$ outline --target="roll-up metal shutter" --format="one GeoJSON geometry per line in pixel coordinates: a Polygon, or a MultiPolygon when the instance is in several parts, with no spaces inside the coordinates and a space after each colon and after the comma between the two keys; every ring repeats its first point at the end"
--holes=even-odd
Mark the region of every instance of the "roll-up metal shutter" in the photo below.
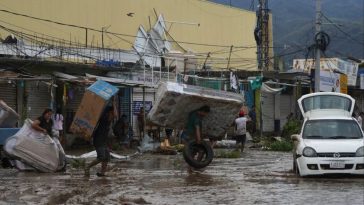
{"type": "Polygon", "coordinates": [[[26,82],[27,103],[27,118],[29,118],[33,120],[42,115],[44,109],[52,107],[51,106],[51,87],[39,81],[30,81],[26,82]]]}
{"type": "Polygon", "coordinates": [[[128,87],[124,88],[120,88],[119,91],[119,117],[124,114],[127,116],[128,120],[128,122],[131,122],[132,115],[131,108],[132,110],[131,104],[132,88],[128,87]]]}
{"type": "MultiPolygon", "coordinates": [[[[145,101],[151,101],[153,103],[155,99],[155,95],[156,89],[152,88],[145,88],[145,101]]],[[[133,88],[133,101],[143,101],[143,89],[141,88],[133,88]]]]}
{"type": "Polygon", "coordinates": [[[12,84],[6,83],[0,83],[0,100],[2,100],[10,107],[14,110],[17,111],[17,89],[16,85],[11,83],[12,84]]]}
{"type": "Polygon", "coordinates": [[[81,85],[71,85],[66,89],[67,101],[65,107],[64,105],[65,121],[64,119],[65,126],[65,130],[68,132],[72,122],[75,114],[82,100],[83,96],[85,92],[86,87],[81,85]]]}
{"type": "Polygon", "coordinates": [[[275,107],[275,99],[274,94],[270,94],[268,93],[262,92],[262,101],[263,99],[262,106],[262,112],[263,128],[263,132],[273,132],[274,130],[274,121],[275,115],[274,117],[275,107]]]}

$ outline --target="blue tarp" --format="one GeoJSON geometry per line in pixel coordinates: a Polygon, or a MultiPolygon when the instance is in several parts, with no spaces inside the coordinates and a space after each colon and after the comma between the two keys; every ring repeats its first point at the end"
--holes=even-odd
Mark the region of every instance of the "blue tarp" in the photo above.
{"type": "Polygon", "coordinates": [[[5,141],[10,137],[16,134],[20,129],[21,128],[0,128],[0,145],[4,145],[5,141]]]}

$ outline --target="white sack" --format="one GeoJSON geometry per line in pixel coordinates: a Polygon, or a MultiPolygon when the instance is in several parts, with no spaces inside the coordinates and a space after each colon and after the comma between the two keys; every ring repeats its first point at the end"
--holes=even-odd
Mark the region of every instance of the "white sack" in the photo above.
{"type": "Polygon", "coordinates": [[[153,151],[160,147],[160,143],[155,143],[152,138],[145,134],[141,142],[141,146],[138,146],[138,150],[141,152],[153,151]]]}
{"type": "MultiPolygon", "coordinates": [[[[85,153],[79,156],[71,155],[66,155],[66,158],[71,159],[79,159],[96,158],[97,156],[97,154],[95,150],[87,153],[85,153]]],[[[121,155],[111,152],[110,153],[111,157],[112,157],[119,160],[126,160],[130,158],[130,156],[126,155],[121,155]]]]}
{"type": "Polygon", "coordinates": [[[62,169],[65,165],[65,156],[64,151],[58,140],[59,139],[53,139],[49,136],[35,130],[31,128],[32,121],[29,119],[27,119],[24,124],[22,128],[13,136],[9,138],[6,142],[4,146],[4,150],[13,158],[18,159],[24,163],[42,172],[54,172],[62,169]]]}

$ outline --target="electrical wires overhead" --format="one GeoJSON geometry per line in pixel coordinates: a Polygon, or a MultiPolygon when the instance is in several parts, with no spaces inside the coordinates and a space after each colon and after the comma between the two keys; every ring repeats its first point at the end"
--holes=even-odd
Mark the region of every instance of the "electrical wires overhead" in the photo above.
{"type": "Polygon", "coordinates": [[[353,36],[343,30],[337,23],[335,23],[324,14],[322,12],[322,16],[332,25],[339,31],[345,35],[345,37],[352,41],[356,43],[358,43],[362,45],[364,45],[364,42],[358,40],[352,37],[353,36]]]}

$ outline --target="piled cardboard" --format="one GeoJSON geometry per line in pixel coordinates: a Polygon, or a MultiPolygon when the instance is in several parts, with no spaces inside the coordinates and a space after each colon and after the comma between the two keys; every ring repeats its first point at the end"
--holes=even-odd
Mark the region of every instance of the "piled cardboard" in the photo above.
{"type": "Polygon", "coordinates": [[[103,81],[99,80],[90,86],[85,93],[71,125],[71,130],[72,132],[80,135],[87,140],[90,140],[93,132],[97,125],[99,119],[105,107],[108,103],[110,98],[116,93],[117,93],[119,89],[103,81]]]}
{"type": "Polygon", "coordinates": [[[240,110],[243,105],[244,100],[243,96],[238,94],[217,90],[195,86],[194,86],[169,82],[160,84],[156,95],[157,99],[148,115],[148,119],[154,123],[162,126],[183,129],[187,121],[189,113],[205,105],[210,106],[211,110],[210,112],[203,121],[203,125],[202,130],[204,134],[210,137],[220,137],[224,135],[228,127],[232,125],[240,110]]]}

